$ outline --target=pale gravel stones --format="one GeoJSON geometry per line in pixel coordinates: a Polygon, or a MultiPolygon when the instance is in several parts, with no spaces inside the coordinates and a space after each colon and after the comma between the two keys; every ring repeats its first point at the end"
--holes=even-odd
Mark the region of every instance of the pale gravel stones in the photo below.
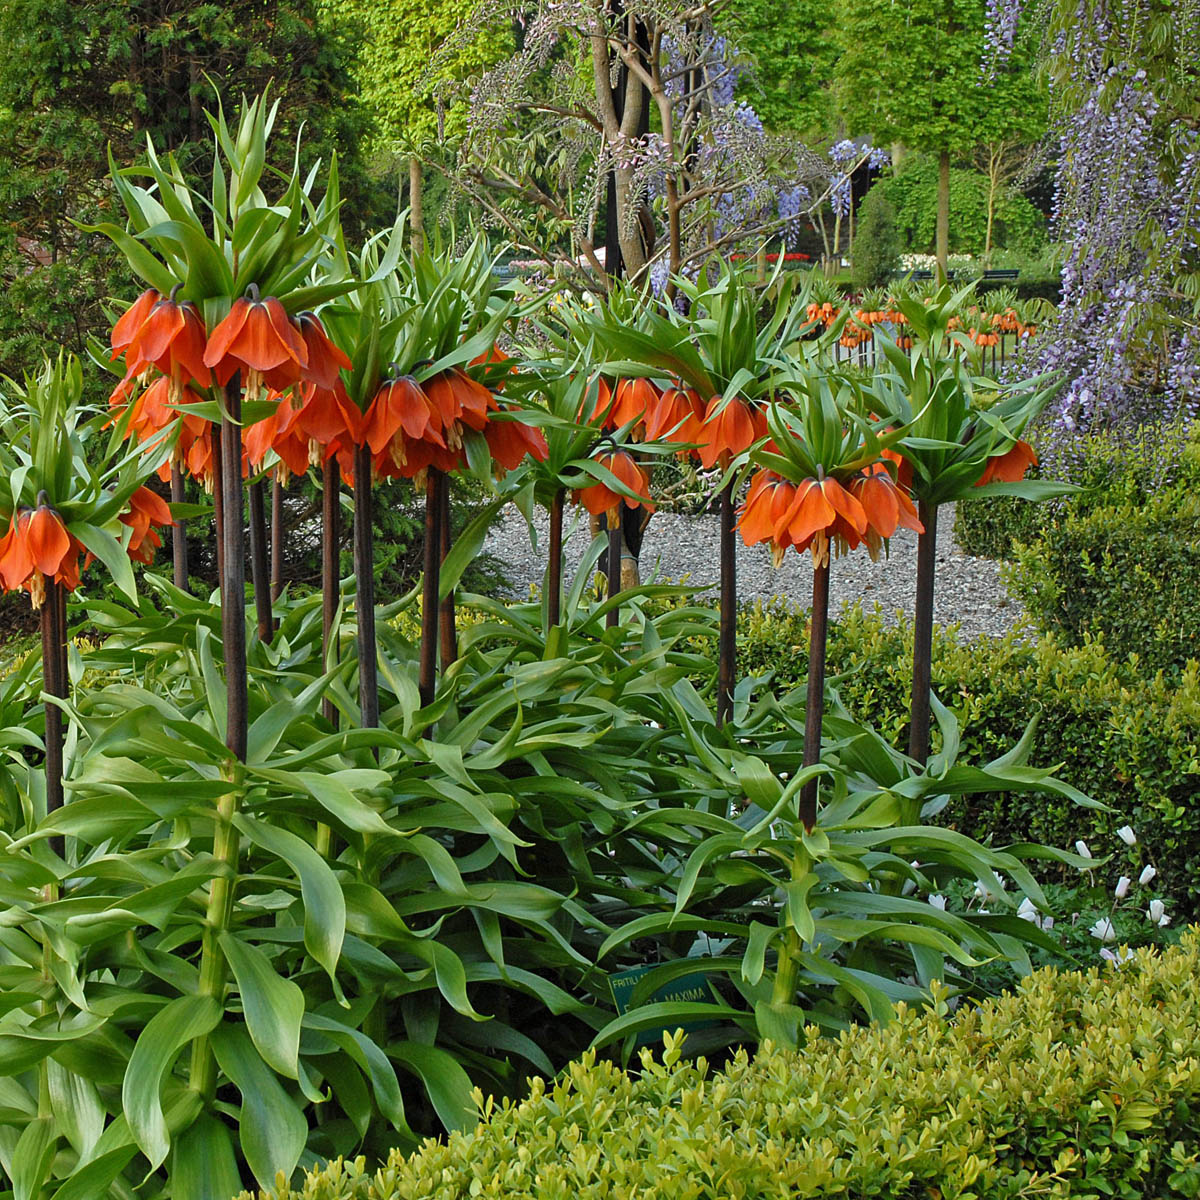
{"type": "MultiPolygon", "coordinates": [[[[1003,587],[997,562],[968,555],[954,542],[954,507],[946,505],[939,514],[935,621],[942,626],[957,624],[966,639],[1003,636],[1022,620],[1022,608],[1003,587]]],[[[685,581],[714,598],[719,573],[717,516],[658,513],[649,521],[641,556],[642,579],[685,581]]],[[[833,562],[831,576],[831,611],[836,614],[843,606],[860,600],[865,610],[878,606],[887,621],[892,622],[898,609],[911,618],[915,587],[916,535],[901,529],[892,540],[890,555],[872,563],[864,548],[833,562]]],[[[779,599],[803,609],[810,604],[812,573],[810,555],[788,551],[780,568],[775,569],[766,546],[744,547],[739,536],[737,562],[739,599],[746,601],[779,599]]],[[[544,514],[539,514],[537,550],[533,550],[524,518],[510,506],[493,527],[484,548],[502,563],[512,583],[510,595],[526,597],[531,585],[542,583],[548,539],[544,514]]],[[[566,540],[566,577],[569,581],[591,540],[586,519],[581,519],[566,540]]],[[[578,510],[567,510],[568,528],[578,510]]]]}

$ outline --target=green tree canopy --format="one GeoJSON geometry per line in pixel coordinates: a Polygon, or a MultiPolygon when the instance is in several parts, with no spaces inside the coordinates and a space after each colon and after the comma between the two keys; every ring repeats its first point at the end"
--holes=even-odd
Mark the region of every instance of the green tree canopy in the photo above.
{"type": "MultiPolygon", "coordinates": [[[[0,311],[0,370],[15,375],[33,367],[47,350],[62,345],[81,353],[88,335],[104,332],[104,300],[129,288],[108,243],[79,233],[72,222],[114,218],[115,200],[107,178],[109,146],[118,165],[134,164],[148,137],[175,152],[187,172],[206,173],[212,144],[204,110],[270,86],[281,102],[276,143],[289,156],[303,123],[303,159],[326,158],[335,147],[352,150],[367,129],[337,38],[318,29],[312,1],[199,3],[192,0],[148,0],[119,4],[96,0],[10,0],[0,7],[0,205],[6,216],[0,232],[0,272],[7,299],[0,311]]],[[[341,160],[348,218],[365,218],[371,210],[366,177],[352,153],[341,160]]]]}
{"type": "MultiPolygon", "coordinates": [[[[439,74],[459,81],[492,66],[513,49],[512,28],[507,22],[490,26],[481,22],[479,0],[317,0],[325,24],[351,39],[356,48],[353,64],[363,100],[375,119],[373,148],[385,153],[401,146],[430,140],[438,130],[431,63],[452,43],[453,53],[439,60],[439,74]]],[[[447,111],[445,123],[450,133],[461,131],[464,118],[461,106],[447,111]]]]}

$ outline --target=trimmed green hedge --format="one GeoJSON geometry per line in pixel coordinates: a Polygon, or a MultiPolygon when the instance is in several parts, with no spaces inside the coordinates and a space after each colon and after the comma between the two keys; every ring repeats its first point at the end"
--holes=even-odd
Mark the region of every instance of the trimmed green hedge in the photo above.
{"type": "Polygon", "coordinates": [[[1043,630],[1056,632],[1075,645],[1089,635],[1101,638],[1110,646],[1138,656],[1145,670],[1177,669],[1200,656],[1200,497],[1168,494],[1141,505],[1131,504],[1082,512],[1071,511],[1047,527],[1032,542],[1014,544],[1015,563],[1004,572],[1007,585],[1043,630]]]}
{"type": "MultiPolygon", "coordinates": [[[[1062,778],[1113,808],[1107,813],[1036,797],[980,795],[952,805],[938,819],[972,836],[997,843],[1032,840],[1070,849],[1082,837],[1099,855],[1119,851],[1103,872],[1113,883],[1121,873],[1136,876],[1148,861],[1159,867],[1156,885],[1182,911],[1200,917],[1200,809],[1194,801],[1200,790],[1200,669],[1194,663],[1176,677],[1144,677],[1135,663],[1115,657],[1098,641],[1072,647],[1052,635],[1030,642],[1016,633],[995,641],[960,642],[953,631],[935,630],[932,688],[959,719],[963,739],[962,762],[986,761],[1012,747],[1033,715],[1039,717],[1029,761],[1038,766],[1062,765],[1062,778]],[[1130,823],[1139,834],[1139,845],[1127,851],[1114,834],[1117,828],[1130,823]]],[[[869,721],[896,745],[906,745],[912,665],[912,628],[904,623],[889,628],[879,616],[851,609],[830,628],[828,670],[844,703],[858,719],[869,721]]],[[[773,671],[777,686],[796,686],[807,671],[807,614],[759,606],[742,613],[739,670],[743,674],[773,671]]]]}
{"type": "Polygon", "coordinates": [[[1070,514],[1078,515],[1104,509],[1141,507],[1169,496],[1179,502],[1200,491],[1200,427],[1172,422],[1123,432],[1102,431],[1049,444],[1050,434],[1044,430],[1034,437],[1034,445],[1042,458],[1045,477],[1067,480],[1084,490],[1070,497],[1037,503],[999,497],[963,501],[956,506],[955,533],[957,542],[973,555],[1002,559],[1012,558],[1014,543],[1029,543],[1070,514]]]}
{"type": "Polygon", "coordinates": [[[956,1200],[1026,1196],[1159,1198],[1200,1196],[1200,937],[1192,930],[1180,946],[1158,955],[1146,949],[1122,967],[1075,973],[1037,972],[1011,993],[947,1019],[945,1002],[921,1013],[902,1007],[889,1026],[857,1027],[831,1040],[811,1031],[797,1053],[764,1048],[751,1060],[743,1050],[721,1071],[684,1061],[671,1038],[662,1064],[643,1051],[641,1072],[632,1075],[589,1055],[551,1085],[535,1079],[530,1098],[518,1104],[481,1102],[482,1121],[475,1130],[428,1142],[412,1157],[395,1153],[377,1173],[339,1160],[292,1189],[280,1182],[277,1200],[718,1200],[773,1200],[777,1197],[940,1197],[956,1200]]]}

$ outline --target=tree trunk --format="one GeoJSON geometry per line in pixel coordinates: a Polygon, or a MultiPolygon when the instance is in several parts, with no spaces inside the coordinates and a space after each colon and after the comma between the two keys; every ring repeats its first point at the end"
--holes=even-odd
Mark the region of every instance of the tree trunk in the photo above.
{"type": "Polygon", "coordinates": [[[939,282],[943,283],[947,280],[948,262],[950,196],[950,157],[948,151],[942,151],[939,160],[939,170],[936,218],[936,250],[939,282]]]}
{"type": "Polygon", "coordinates": [[[410,210],[409,214],[410,228],[410,244],[413,255],[421,255],[424,251],[425,240],[423,222],[423,177],[421,160],[414,154],[409,157],[409,172],[410,210]]]}
{"type": "Polygon", "coordinates": [[[999,186],[998,169],[999,155],[993,151],[989,156],[987,211],[984,256],[985,268],[990,265],[991,256],[996,199],[999,186]]]}

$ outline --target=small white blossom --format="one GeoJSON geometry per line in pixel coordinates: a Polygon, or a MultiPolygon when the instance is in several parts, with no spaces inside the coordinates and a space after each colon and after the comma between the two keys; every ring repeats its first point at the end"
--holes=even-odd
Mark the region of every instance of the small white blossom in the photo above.
{"type": "Polygon", "coordinates": [[[1042,920],[1042,929],[1047,932],[1053,929],[1054,923],[1054,918],[1051,916],[1045,916],[1042,920]]]}
{"type": "Polygon", "coordinates": [[[1114,952],[1106,947],[1102,947],[1100,951],[1100,956],[1104,959],[1120,966],[1134,958],[1134,952],[1128,948],[1121,948],[1114,952]]]}
{"type": "Polygon", "coordinates": [[[1138,880],[1139,884],[1144,886],[1153,880],[1157,874],[1156,868],[1152,866],[1148,865],[1141,872],[1138,880]]]}
{"type": "Polygon", "coordinates": [[[1093,857],[1090,850],[1085,841],[1081,840],[1077,840],[1075,844],[1076,852],[1081,857],[1089,859],[1093,857]]]}
{"type": "Polygon", "coordinates": [[[1041,928],[1041,922],[1039,913],[1036,907],[1028,897],[1024,897],[1019,906],[1017,912],[1018,917],[1035,925],[1041,928]]]}
{"type": "Polygon", "coordinates": [[[1162,900],[1158,899],[1154,899],[1150,903],[1147,913],[1147,918],[1154,924],[1161,926],[1165,926],[1169,924],[1170,918],[1165,911],[1165,906],[1162,900]]]}
{"type": "Polygon", "coordinates": [[[1137,842],[1137,838],[1135,833],[1131,826],[1125,825],[1117,830],[1117,835],[1127,846],[1134,846],[1137,842]]]}
{"type": "Polygon", "coordinates": [[[1104,942],[1109,942],[1115,940],[1116,933],[1111,921],[1109,918],[1101,918],[1090,927],[1089,932],[1092,936],[1104,942]]]}
{"type": "Polygon", "coordinates": [[[928,897],[928,903],[933,907],[943,911],[946,911],[947,900],[946,896],[939,894],[933,894],[928,897]]]}
{"type": "Polygon", "coordinates": [[[1119,879],[1115,889],[1115,895],[1117,899],[1122,899],[1126,897],[1132,881],[1130,877],[1122,875],[1119,879]]]}

